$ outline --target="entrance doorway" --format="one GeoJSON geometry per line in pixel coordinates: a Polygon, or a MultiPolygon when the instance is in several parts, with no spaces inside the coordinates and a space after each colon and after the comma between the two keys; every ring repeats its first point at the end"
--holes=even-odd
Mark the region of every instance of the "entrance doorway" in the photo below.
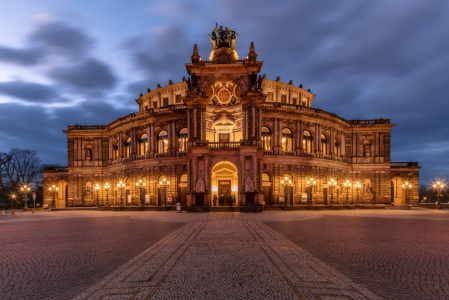
{"type": "Polygon", "coordinates": [[[230,205],[231,199],[231,180],[219,180],[218,183],[218,197],[219,205],[221,206],[230,205]]]}
{"type": "Polygon", "coordinates": [[[217,201],[215,203],[212,201],[213,205],[222,206],[229,206],[234,198],[235,196],[235,201],[233,205],[235,205],[240,202],[238,202],[238,176],[237,169],[232,163],[228,162],[219,162],[212,168],[211,177],[211,182],[212,190],[213,191],[216,190],[215,194],[212,192],[211,199],[215,196],[217,197],[217,201]]]}

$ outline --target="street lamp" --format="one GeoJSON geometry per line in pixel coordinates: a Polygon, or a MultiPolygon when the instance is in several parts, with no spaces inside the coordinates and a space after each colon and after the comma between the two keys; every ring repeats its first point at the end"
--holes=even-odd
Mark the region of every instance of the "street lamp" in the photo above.
{"type": "Polygon", "coordinates": [[[212,187],[212,192],[214,193],[213,198],[213,205],[216,206],[217,206],[217,198],[216,194],[218,190],[219,189],[215,186],[212,187]]]}
{"type": "Polygon", "coordinates": [[[357,181],[355,185],[353,186],[356,188],[357,192],[357,199],[356,206],[360,206],[359,197],[359,191],[361,187],[361,184],[357,181]]]}
{"type": "Polygon", "coordinates": [[[316,180],[315,182],[313,178],[310,178],[310,179],[306,181],[306,187],[311,189],[311,191],[310,196],[311,194],[310,201],[310,206],[313,206],[313,189],[316,185],[316,180]]]}
{"type": "Polygon", "coordinates": [[[287,179],[289,179],[286,175],[285,180],[286,181],[282,180],[281,183],[283,186],[285,199],[284,202],[284,206],[288,206],[289,205],[288,201],[287,188],[291,186],[292,182],[292,181],[287,179]]]}
{"type": "Polygon", "coordinates": [[[106,183],[104,187],[104,188],[106,192],[106,209],[107,209],[109,205],[108,200],[108,195],[109,187],[110,189],[109,183],[106,183]]]}
{"type": "Polygon", "coordinates": [[[407,182],[404,184],[402,184],[402,188],[406,189],[405,190],[405,207],[409,207],[409,203],[407,192],[409,190],[412,188],[412,185],[407,182]]]}
{"type": "Polygon", "coordinates": [[[125,182],[124,184],[121,180],[118,185],[117,183],[117,187],[119,188],[120,192],[120,209],[123,209],[123,202],[122,198],[123,190],[125,186],[125,182]]]}
{"type": "Polygon", "coordinates": [[[334,179],[330,179],[332,180],[328,182],[328,184],[331,190],[331,200],[330,205],[333,206],[334,206],[333,195],[333,190],[335,187],[337,183],[334,179]]]}
{"type": "Polygon", "coordinates": [[[94,188],[97,195],[96,205],[98,209],[99,207],[99,192],[100,188],[99,184],[96,184],[96,186],[94,188]]]}
{"type": "Polygon", "coordinates": [[[163,206],[165,207],[167,206],[166,201],[166,190],[169,184],[168,180],[167,182],[166,179],[167,178],[163,178],[163,180],[159,182],[160,186],[163,190],[163,206]]]}
{"type": "MultiPolygon", "coordinates": [[[[238,187],[237,186],[233,186],[232,189],[232,191],[234,195],[233,194],[234,200],[235,202],[236,200],[236,196],[235,196],[238,190],[238,187]]],[[[238,207],[238,204],[237,205],[238,207]]]]}
{"type": "Polygon", "coordinates": [[[26,209],[26,205],[27,203],[26,198],[27,200],[27,195],[30,191],[30,187],[25,184],[26,185],[24,185],[20,188],[22,196],[22,199],[24,194],[25,196],[23,203],[23,208],[24,212],[26,209]]]}
{"type": "Polygon", "coordinates": [[[16,196],[17,195],[13,194],[10,196],[12,199],[13,204],[14,202],[12,211],[14,212],[14,209],[16,205],[16,196]]]}
{"type": "Polygon", "coordinates": [[[432,187],[438,191],[436,205],[436,209],[440,209],[441,208],[440,201],[440,192],[443,188],[444,190],[444,183],[443,183],[439,181],[433,183],[432,187]]]}
{"type": "Polygon", "coordinates": [[[55,194],[58,190],[59,188],[54,185],[53,185],[49,188],[49,192],[53,194],[52,204],[52,208],[55,208],[55,194]]]}
{"type": "Polygon", "coordinates": [[[346,187],[347,193],[346,206],[350,206],[349,199],[349,189],[351,188],[351,184],[348,179],[347,181],[346,179],[346,182],[344,184],[345,189],[346,187]]]}
{"type": "Polygon", "coordinates": [[[136,186],[138,190],[139,198],[139,208],[142,208],[143,206],[142,200],[140,192],[140,187],[143,186],[143,188],[146,184],[147,183],[143,182],[142,181],[140,178],[139,182],[136,182],[136,186]]]}

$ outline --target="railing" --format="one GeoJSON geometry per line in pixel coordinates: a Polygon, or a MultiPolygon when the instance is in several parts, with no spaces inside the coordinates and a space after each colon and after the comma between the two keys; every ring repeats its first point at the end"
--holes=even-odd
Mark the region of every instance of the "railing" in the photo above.
{"type": "Polygon", "coordinates": [[[141,160],[145,159],[145,155],[138,155],[140,156],[136,156],[136,160],[141,160]]]}
{"type": "Polygon", "coordinates": [[[208,143],[210,147],[215,148],[226,149],[233,148],[237,148],[241,145],[240,144],[239,142],[210,142],[208,143]]]}
{"type": "Polygon", "coordinates": [[[374,119],[372,120],[348,120],[347,123],[352,125],[359,124],[363,125],[368,124],[390,124],[390,119],[374,119]]]}
{"type": "Polygon", "coordinates": [[[155,158],[160,158],[168,156],[167,155],[167,153],[157,153],[156,155],[155,153],[155,158]]]}
{"type": "Polygon", "coordinates": [[[182,157],[187,156],[187,152],[177,152],[177,156],[180,157],[182,157]]]}
{"type": "Polygon", "coordinates": [[[329,155],[323,155],[323,158],[328,160],[332,160],[332,157],[329,155]]]}
{"type": "Polygon", "coordinates": [[[418,167],[418,162],[393,162],[391,166],[394,167],[418,167]]]}
{"type": "Polygon", "coordinates": [[[292,151],[283,151],[283,155],[286,156],[296,156],[296,152],[292,151]]]}
{"type": "Polygon", "coordinates": [[[307,157],[309,157],[314,158],[315,156],[315,154],[313,153],[304,152],[304,156],[307,157]]]}
{"type": "Polygon", "coordinates": [[[263,153],[263,155],[274,155],[274,151],[272,150],[265,150],[263,153]]]}
{"type": "Polygon", "coordinates": [[[240,143],[240,145],[244,146],[248,146],[257,145],[257,141],[255,140],[241,140],[240,143]]]}
{"type": "Polygon", "coordinates": [[[44,171],[53,171],[62,172],[66,172],[68,171],[67,166],[47,166],[49,167],[44,167],[44,171]]]}
{"type": "Polygon", "coordinates": [[[69,131],[70,130],[93,130],[104,129],[108,126],[102,125],[80,125],[76,124],[78,125],[68,126],[69,131]]]}

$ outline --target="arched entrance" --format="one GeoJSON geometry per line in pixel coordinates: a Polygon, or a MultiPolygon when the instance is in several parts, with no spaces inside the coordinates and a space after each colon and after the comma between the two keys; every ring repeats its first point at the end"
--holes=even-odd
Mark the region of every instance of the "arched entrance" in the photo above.
{"type": "Polygon", "coordinates": [[[392,194],[393,198],[394,206],[401,206],[405,205],[405,192],[403,188],[402,189],[402,184],[406,181],[402,179],[404,178],[398,177],[394,177],[392,180],[392,194]]]}
{"type": "Polygon", "coordinates": [[[58,190],[55,195],[55,207],[57,208],[62,207],[66,207],[68,206],[67,199],[67,182],[64,180],[60,180],[56,182],[56,187],[58,187],[58,190]]]}
{"type": "Polygon", "coordinates": [[[237,169],[233,163],[227,162],[218,162],[213,168],[211,174],[211,179],[212,193],[211,197],[213,206],[221,206],[238,205],[238,173],[237,169]]]}

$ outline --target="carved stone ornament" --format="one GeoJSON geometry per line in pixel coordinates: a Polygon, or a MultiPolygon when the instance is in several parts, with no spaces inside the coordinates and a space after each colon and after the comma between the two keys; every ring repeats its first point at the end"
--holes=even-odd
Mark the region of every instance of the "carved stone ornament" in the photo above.
{"type": "Polygon", "coordinates": [[[254,191],[254,187],[253,180],[248,176],[244,183],[245,188],[245,192],[252,192],[254,191]]]}
{"type": "Polygon", "coordinates": [[[200,176],[198,180],[197,179],[196,188],[196,192],[200,193],[204,193],[205,191],[205,185],[204,181],[200,176]]]}

